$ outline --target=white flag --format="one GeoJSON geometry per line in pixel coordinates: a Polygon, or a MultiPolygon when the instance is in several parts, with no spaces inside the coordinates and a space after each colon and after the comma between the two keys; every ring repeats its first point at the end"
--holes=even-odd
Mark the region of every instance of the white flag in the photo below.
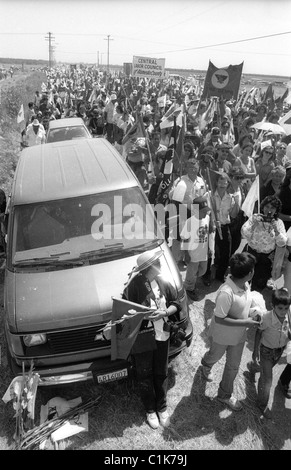
{"type": "Polygon", "coordinates": [[[165,107],[166,105],[166,94],[164,94],[164,95],[157,98],[157,102],[159,107],[165,107]]]}
{"type": "Polygon", "coordinates": [[[256,201],[259,201],[259,175],[257,175],[256,178],[252,184],[243,203],[241,208],[247,217],[249,218],[252,216],[254,208],[256,201]]]}
{"type": "Polygon", "coordinates": [[[19,124],[23,121],[25,120],[24,113],[24,108],[23,104],[22,104],[18,113],[17,118],[17,123],[19,124]]]}
{"type": "Polygon", "coordinates": [[[287,135],[290,135],[291,133],[291,110],[284,115],[284,116],[279,119],[278,124],[283,127],[283,128],[286,132],[287,135]]]}

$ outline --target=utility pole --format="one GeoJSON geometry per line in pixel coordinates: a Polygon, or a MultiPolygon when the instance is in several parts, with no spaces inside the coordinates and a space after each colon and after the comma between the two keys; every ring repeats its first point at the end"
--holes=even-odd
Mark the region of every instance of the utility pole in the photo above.
{"type": "Polygon", "coordinates": [[[99,68],[99,51],[97,51],[97,68],[99,68]]]}
{"type": "Polygon", "coordinates": [[[50,32],[47,34],[49,35],[44,38],[48,41],[49,41],[49,69],[50,69],[52,65],[53,49],[52,43],[55,39],[52,35],[52,33],[50,32]]]}
{"type": "Polygon", "coordinates": [[[107,68],[109,74],[109,41],[111,41],[114,39],[110,39],[110,35],[107,35],[107,39],[104,38],[104,40],[107,40],[107,68]]]}

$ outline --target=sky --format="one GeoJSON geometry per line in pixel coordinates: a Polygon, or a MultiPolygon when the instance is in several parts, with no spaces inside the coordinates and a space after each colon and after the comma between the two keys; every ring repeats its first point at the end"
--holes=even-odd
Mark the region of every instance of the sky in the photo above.
{"type": "Polygon", "coordinates": [[[291,77],[291,0],[36,0],[0,0],[0,58],[40,59],[48,60],[48,33],[52,34],[52,42],[56,61],[64,63],[92,63],[106,66],[109,52],[109,64],[121,65],[125,62],[132,62],[133,56],[139,56],[165,59],[165,67],[200,70],[207,70],[210,60],[218,69],[243,63],[243,73],[291,77]]]}

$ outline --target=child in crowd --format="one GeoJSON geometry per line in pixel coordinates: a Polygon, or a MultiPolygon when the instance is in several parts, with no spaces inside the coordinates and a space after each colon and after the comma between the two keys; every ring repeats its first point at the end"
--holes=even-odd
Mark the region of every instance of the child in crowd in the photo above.
{"type": "Polygon", "coordinates": [[[234,411],[239,411],[243,408],[239,400],[232,395],[234,386],[234,381],[238,372],[245,343],[247,336],[247,328],[251,326],[258,326],[260,322],[256,320],[257,312],[257,307],[252,297],[249,283],[252,278],[256,261],[254,256],[246,252],[233,254],[230,260],[230,274],[222,285],[218,291],[213,316],[209,328],[210,348],[204,355],[201,361],[202,367],[202,375],[210,383],[213,379],[211,368],[225,355],[225,365],[217,396],[218,400],[226,405],[234,411]]]}
{"type": "Polygon", "coordinates": [[[198,300],[198,293],[195,291],[197,278],[202,276],[206,273],[209,254],[209,251],[213,257],[214,243],[214,228],[210,220],[210,214],[211,210],[208,205],[206,196],[202,196],[193,200],[194,207],[194,211],[198,209],[200,211],[188,218],[181,232],[181,239],[183,240],[182,249],[187,249],[189,254],[190,260],[187,264],[187,270],[184,285],[187,293],[190,299],[195,301],[198,300]]]}
{"type": "Polygon", "coordinates": [[[258,406],[265,418],[272,419],[272,414],[268,406],[272,381],[272,372],[273,368],[278,362],[281,356],[290,336],[291,328],[291,320],[290,311],[291,297],[286,288],[273,290],[272,299],[272,303],[273,309],[266,312],[262,317],[262,321],[256,332],[255,338],[254,349],[252,359],[256,364],[260,355],[260,375],[258,383],[258,406]]]}

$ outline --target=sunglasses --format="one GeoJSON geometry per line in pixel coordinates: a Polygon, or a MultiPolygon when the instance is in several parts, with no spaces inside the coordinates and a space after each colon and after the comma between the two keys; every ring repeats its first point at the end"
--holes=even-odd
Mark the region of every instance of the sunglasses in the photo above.
{"type": "Polygon", "coordinates": [[[268,151],[264,150],[264,154],[265,153],[268,155],[273,155],[273,152],[268,151]]]}
{"type": "Polygon", "coordinates": [[[242,176],[234,176],[234,180],[242,180],[245,178],[242,176]]]}

